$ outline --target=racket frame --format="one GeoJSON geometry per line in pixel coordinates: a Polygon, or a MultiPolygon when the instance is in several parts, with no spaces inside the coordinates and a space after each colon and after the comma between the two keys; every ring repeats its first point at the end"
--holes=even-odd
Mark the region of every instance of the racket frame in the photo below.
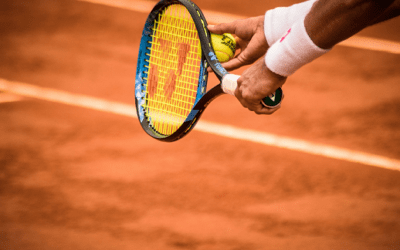
{"type": "Polygon", "coordinates": [[[211,67],[220,81],[228,73],[220,64],[211,45],[210,39],[210,33],[207,28],[207,22],[204,15],[196,4],[187,0],[163,0],[158,2],[150,13],[146,21],[142,34],[139,51],[136,75],[135,90],[135,101],[138,118],[142,127],[148,134],[154,138],[162,141],[171,142],[178,140],[183,137],[193,129],[203,112],[210,102],[220,95],[224,93],[219,83],[207,92],[206,91],[208,76],[207,68],[211,67]],[[173,4],[180,4],[186,7],[194,22],[198,33],[202,51],[202,57],[201,61],[197,95],[195,103],[191,111],[181,126],[174,132],[170,135],[165,135],[160,133],[153,129],[149,121],[146,117],[145,111],[142,105],[145,103],[147,70],[146,66],[150,58],[150,43],[152,40],[153,29],[158,16],[165,8],[173,4]]]}
{"type": "MultiPolygon", "coordinates": [[[[135,87],[135,101],[138,117],[142,128],[152,137],[161,141],[172,142],[180,139],[190,132],[195,126],[203,112],[212,100],[225,93],[222,88],[222,84],[218,84],[206,92],[208,76],[207,68],[210,66],[221,83],[225,75],[229,74],[223,67],[217,58],[214,50],[211,44],[211,35],[207,27],[207,22],[205,16],[197,5],[189,0],[160,0],[155,6],[148,16],[142,34],[138,58],[135,87]],[[153,129],[150,123],[146,117],[145,111],[142,105],[145,103],[146,87],[146,80],[144,75],[146,74],[146,60],[149,61],[151,36],[153,33],[154,23],[160,13],[167,7],[173,4],[179,4],[184,6],[190,14],[197,29],[202,51],[202,55],[200,69],[198,84],[198,90],[195,102],[193,107],[183,124],[174,132],[170,135],[165,135],[160,133],[153,129]]],[[[280,94],[279,99],[282,93],[280,88],[275,92],[280,94]]]]}

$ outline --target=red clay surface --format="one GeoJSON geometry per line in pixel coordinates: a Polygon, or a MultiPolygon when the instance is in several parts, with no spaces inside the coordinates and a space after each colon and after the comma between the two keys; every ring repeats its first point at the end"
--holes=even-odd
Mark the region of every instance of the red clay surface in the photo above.
{"type": "MultiPolygon", "coordinates": [[[[194,131],[181,141],[169,144],[156,141],[145,134],[136,119],[32,99],[0,105],[0,249],[58,250],[77,249],[115,249],[160,250],[185,249],[206,250],[313,249],[400,249],[400,172],[377,168],[210,135],[194,131]]],[[[134,83],[138,46],[146,15],[130,11],[81,2],[62,0],[0,1],[0,77],[7,79],[128,103],[134,104],[134,83]]],[[[272,116],[258,116],[241,107],[230,95],[219,98],[208,108],[202,119],[381,155],[400,159],[400,55],[338,47],[298,72],[283,86],[286,96],[282,109],[272,116]]],[[[292,1],[252,1],[252,5],[241,1],[207,1],[197,1],[202,8],[249,16],[262,14],[266,9],[296,2],[292,1]]],[[[400,20],[397,19],[363,31],[363,35],[400,41],[398,30],[400,20]]]]}

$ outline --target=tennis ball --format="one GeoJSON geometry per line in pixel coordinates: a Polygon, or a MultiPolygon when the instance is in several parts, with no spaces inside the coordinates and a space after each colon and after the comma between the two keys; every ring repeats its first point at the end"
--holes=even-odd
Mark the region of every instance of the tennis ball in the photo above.
{"type": "Polygon", "coordinates": [[[235,38],[230,34],[229,33],[225,33],[221,35],[215,34],[211,34],[211,42],[217,57],[220,62],[226,62],[233,58],[235,54],[236,44],[235,38]]]}

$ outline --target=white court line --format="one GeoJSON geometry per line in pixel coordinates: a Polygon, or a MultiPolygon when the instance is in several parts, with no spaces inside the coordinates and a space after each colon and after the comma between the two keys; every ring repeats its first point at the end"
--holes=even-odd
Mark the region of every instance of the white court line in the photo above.
{"type": "Polygon", "coordinates": [[[65,91],[58,90],[40,87],[32,85],[25,83],[9,81],[4,79],[0,78],[0,90],[22,96],[34,98],[58,103],[86,108],[132,117],[136,117],[136,109],[133,105],[119,103],[97,98],[84,95],[70,93],[65,91]]]}
{"type": "Polygon", "coordinates": [[[4,103],[15,102],[21,101],[23,98],[20,96],[7,93],[0,93],[0,103],[4,103]]]}
{"type": "MultiPolygon", "coordinates": [[[[398,42],[366,37],[358,36],[354,36],[338,44],[340,46],[344,46],[375,51],[378,51],[396,54],[400,54],[400,43],[398,42]]],[[[114,7],[125,9],[148,14],[150,12],[157,2],[153,1],[135,0],[77,0],[82,1],[114,7]]],[[[245,16],[235,15],[224,13],[207,10],[203,10],[208,22],[212,24],[223,23],[231,22],[238,19],[243,19],[248,18],[245,16]]]]}
{"type": "MultiPolygon", "coordinates": [[[[400,160],[380,156],[346,149],[322,144],[313,143],[308,141],[246,129],[239,128],[232,126],[202,120],[196,125],[195,130],[224,137],[242,140],[280,148],[292,150],[314,155],[322,156],[334,159],[383,168],[400,171],[400,160]]],[[[35,86],[30,84],[6,80],[0,78],[0,90],[23,96],[75,106],[97,110],[130,117],[136,117],[136,108],[132,105],[120,103],[78,94],[73,94],[68,92],[35,86]]]]}
{"type": "Polygon", "coordinates": [[[385,40],[374,38],[365,37],[359,36],[354,36],[350,38],[341,42],[338,45],[350,47],[355,48],[362,49],[385,52],[395,54],[400,54],[400,43],[392,41],[385,40]]]}

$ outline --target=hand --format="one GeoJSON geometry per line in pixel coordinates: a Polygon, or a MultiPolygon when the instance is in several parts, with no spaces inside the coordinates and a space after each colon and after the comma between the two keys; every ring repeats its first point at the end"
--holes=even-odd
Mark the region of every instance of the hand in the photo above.
{"type": "Polygon", "coordinates": [[[241,76],[238,80],[238,86],[235,91],[235,95],[239,101],[243,106],[251,111],[253,111],[257,114],[271,114],[280,108],[280,104],[276,107],[272,108],[268,108],[262,105],[261,101],[264,97],[268,96],[276,91],[280,87],[284,84],[287,78],[276,74],[268,69],[265,64],[265,57],[263,57],[256,62],[256,63],[246,70],[245,70],[241,76]]]}
{"type": "Polygon", "coordinates": [[[251,64],[261,57],[265,54],[269,47],[264,34],[264,16],[259,16],[241,20],[239,20],[229,23],[224,23],[213,26],[214,25],[209,25],[208,28],[211,32],[217,34],[230,33],[235,35],[236,37],[237,48],[240,48],[241,52],[237,56],[231,60],[221,65],[229,71],[242,67],[242,66],[251,64]]]}

